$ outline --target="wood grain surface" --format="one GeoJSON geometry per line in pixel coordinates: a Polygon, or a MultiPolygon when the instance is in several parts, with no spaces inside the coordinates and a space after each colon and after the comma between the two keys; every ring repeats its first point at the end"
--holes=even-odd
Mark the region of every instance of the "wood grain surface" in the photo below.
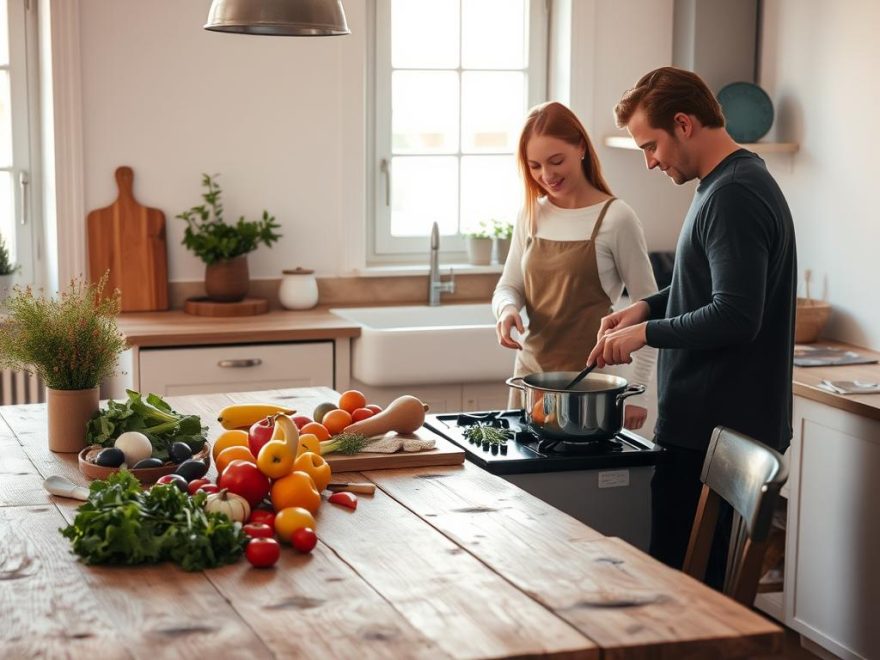
{"type": "Polygon", "coordinates": [[[243,300],[235,302],[220,302],[211,300],[207,298],[191,298],[186,301],[184,307],[184,312],[191,315],[215,318],[238,317],[248,317],[268,313],[269,309],[268,299],[263,298],[247,297],[243,300]]]}
{"type": "MultiPolygon", "coordinates": [[[[619,540],[607,538],[503,480],[471,464],[336,474],[336,480],[375,482],[375,496],[361,496],[355,512],[325,502],[317,517],[318,546],[307,556],[284,547],[280,563],[272,570],[253,570],[244,560],[222,568],[189,574],[169,564],[128,568],[83,566],[69,551],[69,544],[57,531],[74,517],[78,502],[49,496],[34,487],[38,480],[59,473],[83,484],[74,455],[52,454],[47,448],[45,404],[0,407],[1,484],[0,495],[0,657],[202,658],[327,657],[402,658],[666,658],[739,657],[778,652],[782,631],[757,614],[619,540]]],[[[303,411],[337,394],[323,387],[244,394],[173,397],[169,403],[179,411],[200,414],[215,435],[219,430],[215,412],[233,400],[281,401],[303,411]]]]}
{"type": "Polygon", "coordinates": [[[110,206],[92,211],[87,216],[89,267],[90,281],[97,281],[109,270],[108,292],[118,288],[121,292],[122,312],[164,310],[168,308],[168,281],[164,213],[157,209],[145,207],[136,201],[133,192],[133,170],[123,165],[115,173],[119,196],[110,206]]]}

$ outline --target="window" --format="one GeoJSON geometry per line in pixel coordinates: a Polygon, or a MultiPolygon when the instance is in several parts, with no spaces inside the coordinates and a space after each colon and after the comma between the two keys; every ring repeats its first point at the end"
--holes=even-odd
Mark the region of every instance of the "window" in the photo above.
{"type": "Polygon", "coordinates": [[[19,281],[32,282],[35,274],[33,242],[34,207],[31,180],[33,144],[31,137],[31,117],[37,115],[32,100],[35,94],[34,71],[28,67],[37,60],[31,54],[35,49],[35,0],[0,0],[0,233],[9,251],[12,263],[20,264],[19,281]]]}
{"type": "Polygon", "coordinates": [[[461,234],[492,218],[513,220],[522,198],[515,157],[518,134],[528,107],[545,99],[545,74],[547,20],[545,0],[376,0],[375,63],[375,141],[369,173],[374,173],[371,262],[405,261],[407,255],[424,255],[433,222],[437,222],[442,236],[441,248],[446,254],[464,250],[461,234]]]}

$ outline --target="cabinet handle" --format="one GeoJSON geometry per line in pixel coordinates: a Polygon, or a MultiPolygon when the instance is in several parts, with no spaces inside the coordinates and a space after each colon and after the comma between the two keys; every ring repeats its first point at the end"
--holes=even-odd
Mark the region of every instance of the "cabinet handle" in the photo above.
{"type": "Polygon", "coordinates": [[[217,365],[222,368],[242,368],[258,366],[262,364],[262,360],[258,358],[251,358],[247,359],[234,359],[220,360],[217,365]]]}

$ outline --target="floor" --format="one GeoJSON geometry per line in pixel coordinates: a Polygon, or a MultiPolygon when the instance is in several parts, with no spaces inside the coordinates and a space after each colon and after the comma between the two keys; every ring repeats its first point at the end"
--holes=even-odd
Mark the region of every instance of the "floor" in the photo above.
{"type": "Polygon", "coordinates": [[[800,644],[800,636],[797,632],[785,627],[786,634],[783,653],[781,656],[772,656],[775,658],[783,658],[797,660],[813,660],[819,657],[802,648],[800,644]]]}

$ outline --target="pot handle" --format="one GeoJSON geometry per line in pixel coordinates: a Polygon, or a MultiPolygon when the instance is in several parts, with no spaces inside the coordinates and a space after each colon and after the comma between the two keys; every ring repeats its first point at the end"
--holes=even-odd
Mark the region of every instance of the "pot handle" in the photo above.
{"type": "Polygon", "coordinates": [[[505,383],[510,387],[525,392],[526,390],[522,383],[523,377],[513,377],[506,379],[505,383]]]}
{"type": "Polygon", "coordinates": [[[617,395],[616,402],[618,412],[622,417],[623,409],[623,400],[631,396],[641,394],[646,391],[646,386],[638,384],[631,384],[622,392],[617,395]]]}

